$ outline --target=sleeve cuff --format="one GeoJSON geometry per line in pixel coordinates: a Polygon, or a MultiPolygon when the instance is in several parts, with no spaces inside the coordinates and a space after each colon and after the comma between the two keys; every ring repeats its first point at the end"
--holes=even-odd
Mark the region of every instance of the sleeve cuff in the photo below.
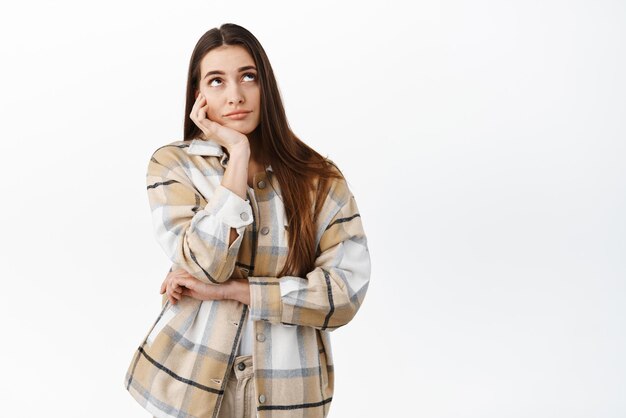
{"type": "Polygon", "coordinates": [[[237,229],[248,225],[253,222],[253,218],[252,209],[249,200],[243,199],[238,195],[222,185],[219,184],[204,209],[216,217],[229,226],[237,229]]]}
{"type": "Polygon", "coordinates": [[[262,320],[280,324],[282,316],[282,303],[279,282],[278,278],[272,277],[249,277],[250,289],[250,316],[252,320],[262,320]]]}

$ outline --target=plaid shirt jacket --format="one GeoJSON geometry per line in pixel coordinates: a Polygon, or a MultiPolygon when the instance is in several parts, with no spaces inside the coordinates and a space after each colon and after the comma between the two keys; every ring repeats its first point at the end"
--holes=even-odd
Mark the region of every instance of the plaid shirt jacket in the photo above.
{"type": "Polygon", "coordinates": [[[348,323],[357,312],[367,291],[370,275],[370,259],[367,243],[356,202],[344,179],[334,180],[321,210],[317,225],[317,256],[314,269],[304,277],[285,276],[276,277],[285,262],[288,249],[288,226],[278,184],[269,167],[254,176],[254,194],[249,191],[245,200],[220,184],[228,161],[227,155],[215,141],[194,139],[174,142],[156,149],[149,161],[147,173],[147,190],[156,239],[173,263],[172,269],[183,268],[199,280],[217,285],[233,277],[246,277],[250,282],[251,299],[249,307],[234,300],[202,301],[185,296],[173,306],[164,295],[162,310],[134,354],[125,376],[125,388],[154,417],[216,417],[241,337],[242,327],[249,315],[254,322],[253,361],[257,417],[327,417],[334,388],[333,364],[329,332],[348,323]],[[230,227],[237,229],[238,237],[229,245],[230,227]]]}

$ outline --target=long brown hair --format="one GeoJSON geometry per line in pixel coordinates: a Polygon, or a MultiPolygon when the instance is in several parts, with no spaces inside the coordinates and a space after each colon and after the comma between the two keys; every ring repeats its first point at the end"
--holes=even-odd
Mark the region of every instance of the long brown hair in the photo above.
{"type": "Polygon", "coordinates": [[[289,225],[289,248],[286,262],[279,276],[290,275],[302,277],[314,269],[314,263],[316,255],[316,221],[330,186],[331,179],[343,177],[337,167],[298,138],[289,127],[275,77],[267,55],[256,37],[243,27],[230,23],[226,23],[205,33],[198,41],[190,59],[187,85],[184,130],[184,140],[199,138],[202,132],[189,117],[195,100],[195,91],[199,88],[200,72],[200,61],[210,50],[223,45],[240,45],[246,48],[256,64],[261,96],[261,112],[259,125],[249,136],[255,159],[264,164],[270,164],[280,186],[284,206],[289,225]]]}

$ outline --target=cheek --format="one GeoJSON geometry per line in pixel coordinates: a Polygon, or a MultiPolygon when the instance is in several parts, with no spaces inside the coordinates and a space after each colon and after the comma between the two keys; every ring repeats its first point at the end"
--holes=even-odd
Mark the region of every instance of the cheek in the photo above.
{"type": "Polygon", "coordinates": [[[208,97],[207,100],[207,106],[208,104],[207,112],[207,116],[211,119],[216,120],[214,119],[219,119],[220,117],[217,105],[216,105],[215,101],[208,97]]]}
{"type": "Polygon", "coordinates": [[[220,119],[218,114],[217,113],[214,108],[212,108],[209,104],[209,107],[207,113],[208,118],[212,120],[216,120],[220,119]]]}
{"type": "Polygon", "coordinates": [[[260,106],[260,95],[261,97],[260,87],[257,85],[248,85],[244,93],[245,93],[246,100],[249,106],[258,107],[260,106]]]}
{"type": "Polygon", "coordinates": [[[259,90],[258,88],[253,91],[253,95],[252,95],[255,105],[255,106],[260,107],[260,98],[261,94],[260,93],[260,88],[259,90]]]}
{"type": "Polygon", "coordinates": [[[261,119],[260,108],[258,112],[256,112],[256,113],[254,121],[254,124],[257,125],[261,122],[261,119]]]}

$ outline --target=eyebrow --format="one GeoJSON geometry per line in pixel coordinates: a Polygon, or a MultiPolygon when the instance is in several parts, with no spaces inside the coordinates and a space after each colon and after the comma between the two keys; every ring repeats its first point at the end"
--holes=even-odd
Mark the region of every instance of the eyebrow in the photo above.
{"type": "MultiPolygon", "coordinates": [[[[204,79],[209,76],[215,74],[225,75],[225,72],[217,70],[213,70],[215,71],[210,71],[205,74],[203,78],[204,79]]],[[[254,66],[243,66],[245,67],[240,67],[237,72],[241,72],[252,69],[256,71],[256,67],[254,66]]]]}

